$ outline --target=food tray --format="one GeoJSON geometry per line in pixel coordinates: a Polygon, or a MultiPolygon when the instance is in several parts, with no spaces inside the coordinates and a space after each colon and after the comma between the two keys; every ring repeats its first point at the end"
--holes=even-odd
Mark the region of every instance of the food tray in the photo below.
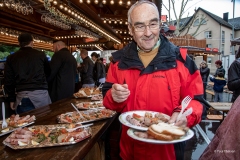
{"type": "MultiPolygon", "coordinates": [[[[2,136],[12,132],[19,128],[28,126],[36,122],[29,122],[31,123],[27,123],[23,125],[16,127],[8,127],[9,129],[9,131],[3,132],[1,130],[0,135],[1,136],[2,136]]],[[[1,121],[0,126],[2,123],[1,121]]]]}
{"type": "Polygon", "coordinates": [[[92,101],[102,101],[103,99],[103,98],[102,94],[95,94],[97,95],[92,95],[91,100],[92,101]]]}
{"type": "Polygon", "coordinates": [[[79,109],[95,109],[96,107],[96,109],[100,107],[102,107],[100,108],[104,107],[102,103],[102,101],[97,101],[93,102],[83,102],[75,104],[75,106],[79,109]]]}
{"type": "MultiPolygon", "coordinates": [[[[74,138],[74,140],[70,142],[66,142],[56,143],[49,142],[43,141],[45,142],[40,142],[40,143],[36,145],[31,144],[31,142],[30,140],[30,144],[28,144],[24,146],[9,144],[11,143],[6,142],[6,139],[11,136],[14,132],[6,138],[3,142],[3,144],[11,148],[16,150],[19,149],[39,148],[48,147],[60,146],[69,145],[75,144],[88,138],[91,137],[92,133],[92,131],[90,127],[86,127],[81,130],[83,131],[72,132],[70,133],[74,133],[72,134],[75,135],[75,133],[85,133],[84,137],[79,135],[77,139],[74,138]]],[[[34,129],[36,127],[46,127],[50,130],[53,129],[58,129],[67,128],[72,124],[57,124],[55,125],[39,125],[28,127],[28,128],[30,131],[34,129]]],[[[67,133],[68,135],[70,132],[67,133]]]]}
{"type": "Polygon", "coordinates": [[[57,116],[57,119],[58,123],[77,123],[79,122],[84,123],[93,122],[101,120],[106,119],[113,117],[116,113],[117,112],[107,109],[98,109],[94,110],[90,110],[80,111],[80,112],[83,117],[82,119],[76,111],[72,112],[63,113],[63,114],[57,116]]]}
{"type": "MultiPolygon", "coordinates": [[[[0,122],[0,136],[6,135],[6,134],[10,133],[19,128],[28,126],[34,123],[35,123],[35,118],[36,120],[35,116],[32,116],[26,115],[30,117],[26,120],[30,120],[31,118],[31,121],[23,121],[23,123],[19,124],[17,124],[18,121],[14,121],[16,122],[16,124],[14,123],[15,126],[12,126],[9,124],[11,119],[12,122],[12,117],[14,120],[13,116],[17,116],[15,115],[12,115],[12,116],[6,119],[7,124],[8,122],[8,127],[4,129],[1,128],[2,124],[2,119],[0,122]]],[[[23,116],[19,117],[19,115],[17,115],[19,118],[18,120],[21,120],[27,116],[23,116]]]]}

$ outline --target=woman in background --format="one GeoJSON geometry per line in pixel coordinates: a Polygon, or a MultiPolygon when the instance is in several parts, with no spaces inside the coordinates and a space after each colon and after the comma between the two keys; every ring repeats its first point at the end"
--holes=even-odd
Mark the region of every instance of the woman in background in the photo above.
{"type": "Polygon", "coordinates": [[[206,99],[206,88],[208,80],[209,72],[210,74],[210,69],[209,69],[207,64],[206,61],[202,61],[202,63],[200,65],[200,73],[202,78],[204,91],[204,99],[206,99]]]}

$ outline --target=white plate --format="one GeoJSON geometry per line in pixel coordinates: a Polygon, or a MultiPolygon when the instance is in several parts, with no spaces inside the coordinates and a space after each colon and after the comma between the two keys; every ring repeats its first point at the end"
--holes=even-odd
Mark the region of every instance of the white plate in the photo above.
{"type": "MultiPolygon", "coordinates": [[[[141,116],[144,116],[146,112],[152,113],[153,117],[156,113],[160,113],[158,112],[151,111],[139,110],[134,110],[136,111],[131,111],[123,113],[119,116],[119,120],[122,124],[127,126],[131,128],[137,129],[138,130],[147,131],[148,129],[148,127],[144,127],[133,125],[126,120],[126,118],[128,115],[132,116],[133,114],[134,113],[135,113],[141,116]]],[[[164,114],[167,116],[169,115],[164,114]]]]}
{"type": "Polygon", "coordinates": [[[151,139],[141,138],[135,135],[134,132],[138,130],[135,130],[130,128],[130,130],[129,128],[127,132],[128,136],[129,136],[134,139],[137,140],[148,143],[159,144],[171,144],[185,141],[193,137],[194,133],[193,131],[189,129],[189,131],[183,136],[179,139],[170,141],[166,141],[160,140],[151,139]]]}

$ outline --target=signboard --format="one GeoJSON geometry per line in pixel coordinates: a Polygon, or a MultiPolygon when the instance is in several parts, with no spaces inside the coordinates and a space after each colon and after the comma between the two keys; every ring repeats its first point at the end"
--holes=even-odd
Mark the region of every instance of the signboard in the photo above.
{"type": "Polygon", "coordinates": [[[167,22],[167,15],[161,15],[161,19],[160,17],[161,21],[162,22],[167,22]]]}

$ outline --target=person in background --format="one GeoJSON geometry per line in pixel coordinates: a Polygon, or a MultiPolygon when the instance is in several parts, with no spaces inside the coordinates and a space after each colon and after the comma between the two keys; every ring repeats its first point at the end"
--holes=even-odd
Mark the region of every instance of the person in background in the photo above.
{"type": "Polygon", "coordinates": [[[213,88],[214,92],[214,102],[223,102],[223,91],[225,84],[226,86],[226,81],[224,77],[224,73],[222,72],[218,72],[217,77],[211,77],[210,75],[210,81],[214,82],[213,88]]]}
{"type": "Polygon", "coordinates": [[[99,84],[104,84],[106,79],[106,76],[105,67],[103,63],[99,58],[100,57],[99,54],[98,54],[95,52],[94,51],[91,55],[92,60],[95,62],[93,70],[93,77],[97,86],[101,85],[99,84]]]}
{"type": "Polygon", "coordinates": [[[105,69],[106,75],[108,71],[110,65],[113,60],[113,57],[111,55],[109,58],[109,63],[106,64],[105,69]]]}
{"type": "Polygon", "coordinates": [[[233,95],[231,101],[232,102],[234,102],[240,94],[240,46],[237,52],[235,58],[236,56],[236,59],[230,66],[228,70],[228,80],[227,85],[229,90],[233,91],[233,95]]]}
{"type": "Polygon", "coordinates": [[[83,88],[88,87],[94,87],[95,85],[95,83],[93,77],[93,72],[94,64],[93,62],[88,55],[88,51],[86,49],[82,49],[80,55],[83,60],[83,64],[82,62],[80,69],[79,67],[79,71],[81,74],[81,78],[82,86],[83,88]]]}
{"type": "Polygon", "coordinates": [[[209,69],[207,64],[206,61],[202,61],[200,65],[200,72],[202,79],[203,83],[204,95],[204,99],[206,99],[206,88],[208,80],[208,77],[210,73],[210,69],[209,69]]]}
{"type": "Polygon", "coordinates": [[[55,40],[53,43],[53,48],[54,54],[50,62],[51,73],[49,77],[48,76],[49,88],[49,92],[52,102],[56,102],[57,101],[65,98],[70,97],[73,95],[75,87],[75,80],[76,74],[77,64],[76,60],[67,48],[64,42],[60,40],[55,40]]]}
{"type": "Polygon", "coordinates": [[[224,74],[223,78],[224,76],[225,78],[225,70],[222,65],[222,61],[221,60],[217,60],[215,63],[215,65],[217,69],[214,75],[214,77],[217,77],[218,72],[222,72],[224,74]]]}
{"type": "MultiPolygon", "coordinates": [[[[144,110],[160,112],[168,115],[171,117],[168,123],[175,123],[175,125],[185,127],[192,127],[201,121],[201,117],[203,112],[203,103],[207,103],[203,97],[203,91],[201,75],[195,63],[187,54],[187,49],[181,49],[169,42],[167,38],[160,34],[160,24],[159,13],[155,4],[149,1],[143,0],[137,2],[131,6],[128,12],[128,25],[129,31],[134,40],[122,49],[112,54],[114,61],[109,68],[106,81],[102,89],[104,98],[103,103],[106,108],[122,113],[135,110],[144,110]],[[188,106],[193,108],[193,113],[186,118],[183,118],[177,121],[177,117],[181,109],[181,101],[188,95],[193,98],[188,106]]],[[[120,144],[120,155],[123,160],[131,160],[135,159],[142,160],[148,159],[155,160],[165,160],[184,159],[184,142],[173,144],[162,145],[142,142],[131,138],[127,134],[129,127],[122,125],[120,144]]]]}
{"type": "Polygon", "coordinates": [[[14,111],[15,109],[17,114],[23,113],[39,107],[45,106],[51,103],[51,100],[49,96],[46,75],[49,75],[50,69],[48,61],[46,56],[44,52],[33,49],[33,38],[31,34],[27,33],[21,33],[18,37],[18,41],[21,48],[15,53],[8,56],[6,62],[5,69],[4,74],[5,72],[5,83],[4,88],[5,92],[8,96],[7,99],[10,103],[10,106],[14,111]]]}

